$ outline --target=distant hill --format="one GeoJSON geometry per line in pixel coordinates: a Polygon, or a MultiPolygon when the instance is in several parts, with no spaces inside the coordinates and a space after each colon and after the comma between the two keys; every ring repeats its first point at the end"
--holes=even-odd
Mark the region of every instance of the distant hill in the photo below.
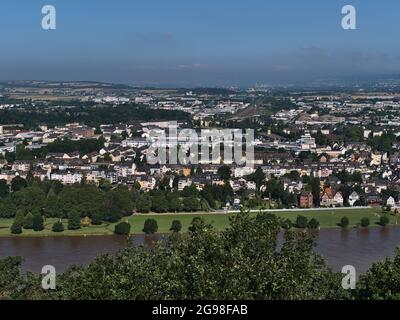
{"type": "Polygon", "coordinates": [[[0,81],[0,86],[12,88],[58,88],[66,88],[77,89],[92,88],[115,89],[131,89],[131,87],[127,85],[121,84],[116,84],[99,82],[85,81],[53,81],[31,80],[13,80],[9,81],[0,81]]]}

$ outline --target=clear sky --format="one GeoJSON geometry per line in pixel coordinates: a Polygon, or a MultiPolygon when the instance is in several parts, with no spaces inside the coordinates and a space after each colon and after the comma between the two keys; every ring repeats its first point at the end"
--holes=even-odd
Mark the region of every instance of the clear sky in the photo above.
{"type": "Polygon", "coordinates": [[[135,84],[205,86],[251,85],[255,83],[271,83],[313,80],[323,78],[400,73],[400,1],[395,0],[218,0],[49,0],[0,0],[0,79],[87,80],[93,80],[135,84]],[[47,4],[55,5],[57,12],[57,30],[45,31],[41,29],[42,6],[47,4]],[[357,12],[357,30],[343,30],[341,26],[341,8],[347,4],[355,5],[357,12]]]}

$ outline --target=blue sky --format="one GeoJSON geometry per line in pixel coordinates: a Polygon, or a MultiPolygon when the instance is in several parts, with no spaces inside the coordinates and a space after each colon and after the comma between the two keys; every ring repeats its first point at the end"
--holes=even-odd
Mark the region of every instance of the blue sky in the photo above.
{"type": "Polygon", "coordinates": [[[204,86],[250,85],[256,83],[305,82],[316,79],[367,75],[400,73],[400,45],[398,39],[400,28],[400,2],[396,0],[373,1],[369,0],[212,0],[148,0],[144,1],[128,0],[46,0],[0,0],[0,79],[89,80],[136,84],[204,86]],[[55,5],[57,12],[57,31],[44,31],[41,27],[41,7],[47,4],[55,5]],[[341,25],[341,7],[347,4],[355,5],[357,12],[357,30],[342,30],[341,25]]]}

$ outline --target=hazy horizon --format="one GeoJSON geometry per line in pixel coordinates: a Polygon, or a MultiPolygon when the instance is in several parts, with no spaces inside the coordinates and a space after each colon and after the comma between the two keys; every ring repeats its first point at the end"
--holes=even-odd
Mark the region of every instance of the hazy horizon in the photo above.
{"type": "Polygon", "coordinates": [[[249,86],[257,83],[268,84],[303,83],[327,79],[341,79],[387,76],[400,74],[400,47],[394,39],[400,23],[396,16],[400,9],[400,3],[393,0],[377,3],[356,0],[350,1],[334,0],[327,2],[312,0],[303,3],[285,0],[235,2],[223,0],[217,2],[209,0],[199,2],[154,0],[144,3],[136,1],[120,0],[115,1],[89,0],[82,3],[75,0],[64,1],[60,0],[43,1],[3,0],[0,6],[0,29],[2,41],[0,60],[0,80],[15,80],[96,81],[134,85],[173,86],[249,86]],[[341,8],[349,3],[357,8],[357,30],[344,30],[341,26],[341,8]],[[57,30],[46,31],[41,28],[42,6],[48,4],[54,5],[57,11],[57,30]]]}

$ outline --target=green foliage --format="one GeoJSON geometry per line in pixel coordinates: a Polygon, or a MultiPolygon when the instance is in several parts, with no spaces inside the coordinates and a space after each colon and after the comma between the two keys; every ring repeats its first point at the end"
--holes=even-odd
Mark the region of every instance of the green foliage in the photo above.
{"type": "Polygon", "coordinates": [[[151,208],[151,200],[148,194],[145,194],[141,196],[137,202],[136,208],[138,212],[142,213],[146,213],[150,212],[151,208]]]}
{"type": "Polygon", "coordinates": [[[9,187],[6,180],[2,179],[0,179],[0,198],[2,198],[6,197],[9,193],[9,187]]]}
{"type": "MultiPolygon", "coordinates": [[[[42,214],[44,218],[58,218],[63,219],[68,218],[70,212],[75,211],[92,219],[94,225],[100,225],[104,222],[115,223],[125,216],[131,215],[135,211],[147,214],[151,210],[158,212],[179,212],[183,210],[183,202],[181,196],[190,199],[185,201],[185,211],[196,211],[201,209],[200,198],[216,201],[231,200],[233,196],[233,191],[229,184],[222,186],[208,186],[202,196],[195,186],[188,188],[183,192],[164,190],[157,190],[141,194],[137,190],[132,191],[122,186],[97,187],[92,184],[76,184],[64,187],[59,181],[33,181],[24,187],[26,181],[14,178],[14,187],[17,191],[6,193],[2,199],[0,195],[0,218],[14,218],[17,211],[21,211],[25,214],[29,212],[42,214]]],[[[203,210],[208,210],[209,206],[203,201],[203,210]]]]}
{"type": "Polygon", "coordinates": [[[79,213],[77,212],[72,212],[69,214],[68,223],[68,230],[77,230],[81,228],[81,217],[79,213]]]}
{"type": "Polygon", "coordinates": [[[182,210],[182,203],[177,192],[170,192],[166,194],[166,198],[168,202],[168,210],[171,212],[178,212],[182,210]]]}
{"type": "Polygon", "coordinates": [[[23,188],[27,187],[27,181],[24,179],[18,176],[11,181],[11,189],[13,192],[21,190],[23,188]]]}
{"type": "Polygon", "coordinates": [[[152,203],[151,210],[158,213],[163,213],[168,211],[169,209],[169,204],[163,192],[158,194],[152,197],[152,203]]]}
{"type": "Polygon", "coordinates": [[[249,175],[248,179],[251,181],[255,182],[258,191],[262,185],[265,181],[266,176],[261,167],[257,167],[256,171],[250,175],[249,175]]]}
{"type": "Polygon", "coordinates": [[[14,222],[11,226],[10,229],[11,233],[14,234],[20,234],[22,233],[22,229],[21,225],[14,222]]]}
{"type": "MultiPolygon", "coordinates": [[[[14,110],[12,112],[8,110],[0,110],[0,124],[7,124],[20,123],[29,128],[34,128],[43,123],[45,123],[50,126],[61,125],[68,123],[81,122],[92,127],[96,127],[102,124],[109,124],[122,123],[134,120],[144,120],[144,121],[156,119],[161,120],[189,120],[189,114],[181,111],[173,110],[151,109],[138,105],[124,105],[118,106],[118,110],[112,106],[105,106],[101,108],[95,108],[89,103],[79,105],[79,102],[74,102],[77,107],[66,110],[60,110],[56,112],[48,112],[45,106],[41,108],[25,108],[24,111],[14,110]]],[[[57,101],[58,105],[63,102],[57,101]]]]}
{"type": "Polygon", "coordinates": [[[130,234],[131,226],[128,222],[120,222],[119,224],[115,225],[115,228],[114,233],[118,235],[128,235],[130,234]]]}
{"type": "Polygon", "coordinates": [[[58,233],[63,232],[64,230],[64,226],[62,222],[60,221],[56,222],[55,222],[52,227],[52,231],[58,233]]]}
{"type": "Polygon", "coordinates": [[[146,219],[144,225],[143,232],[147,234],[153,234],[157,232],[158,230],[158,225],[156,220],[154,219],[146,219]]]}
{"type": "Polygon", "coordinates": [[[390,217],[386,214],[385,214],[381,216],[379,220],[379,224],[382,226],[384,226],[388,225],[390,221],[390,217]]]}
{"type": "Polygon", "coordinates": [[[370,224],[370,219],[367,217],[363,217],[360,222],[361,226],[364,227],[368,227],[370,224]]]}
{"type": "Polygon", "coordinates": [[[171,231],[176,232],[180,232],[182,228],[182,224],[181,221],[177,220],[174,220],[172,223],[170,230],[171,231]]]}
{"type": "Polygon", "coordinates": [[[201,219],[194,219],[189,233],[173,233],[157,244],[150,250],[142,246],[129,246],[115,255],[101,255],[88,265],[70,267],[66,272],[58,274],[56,290],[43,290],[40,285],[41,278],[40,274],[31,274],[27,276],[21,273],[21,258],[7,258],[0,261],[0,300],[10,299],[71,300],[102,299],[111,300],[201,300],[205,299],[222,300],[332,300],[360,299],[400,300],[400,248],[394,258],[375,263],[366,274],[361,275],[355,290],[344,290],[341,286],[343,275],[328,268],[323,258],[314,252],[315,238],[307,232],[285,231],[283,241],[277,241],[281,230],[281,222],[275,215],[261,214],[254,219],[246,211],[231,217],[229,228],[221,232],[215,230],[201,219]]]}
{"type": "Polygon", "coordinates": [[[182,191],[182,196],[185,197],[197,197],[199,196],[199,192],[194,184],[190,185],[192,186],[186,186],[182,191]]]}
{"type": "Polygon", "coordinates": [[[266,190],[265,194],[269,196],[273,199],[278,201],[284,205],[287,206],[291,204],[295,204],[296,203],[296,199],[289,192],[285,190],[282,182],[275,178],[272,178],[267,181],[266,186],[266,190]]]}
{"type": "Polygon", "coordinates": [[[42,215],[40,213],[36,213],[33,217],[33,230],[36,231],[42,231],[44,228],[44,221],[42,215]]]}
{"type": "Polygon", "coordinates": [[[288,173],[283,176],[286,177],[291,180],[294,181],[300,181],[300,175],[298,171],[295,170],[288,173]]]}
{"type": "Polygon", "coordinates": [[[24,229],[33,229],[34,225],[34,218],[33,214],[29,212],[25,217],[24,220],[23,225],[24,229]]]}
{"type": "Polygon", "coordinates": [[[222,165],[222,166],[218,168],[218,174],[222,180],[226,181],[230,180],[232,173],[232,171],[230,167],[226,165],[222,165]]]}
{"type": "Polygon", "coordinates": [[[196,211],[200,209],[200,202],[198,198],[194,197],[187,197],[189,198],[184,198],[183,203],[183,210],[190,212],[192,212],[196,211]]]}
{"type": "Polygon", "coordinates": [[[17,207],[14,202],[9,196],[2,201],[0,203],[0,218],[10,218],[14,217],[17,211],[17,207]]]}
{"type": "Polygon", "coordinates": [[[385,133],[380,136],[377,136],[369,138],[368,143],[373,149],[373,150],[383,152],[391,152],[393,143],[396,139],[396,136],[392,133],[385,133]]]}
{"type": "Polygon", "coordinates": [[[355,298],[358,299],[383,300],[400,300],[400,249],[396,248],[396,254],[393,260],[388,258],[381,262],[375,263],[365,275],[361,275],[356,287],[355,298]]]}
{"type": "Polygon", "coordinates": [[[18,225],[23,226],[25,217],[24,213],[21,210],[17,211],[17,212],[15,216],[14,223],[18,225]]]}
{"type": "Polygon", "coordinates": [[[298,216],[296,219],[295,224],[296,229],[297,228],[303,228],[301,229],[307,228],[308,224],[308,220],[305,216],[299,215],[298,216]]]}
{"type": "Polygon", "coordinates": [[[114,189],[109,192],[104,196],[103,205],[102,209],[104,213],[103,219],[110,222],[115,222],[119,220],[123,216],[131,215],[133,211],[133,204],[132,197],[129,191],[126,188],[121,187],[114,189]]]}
{"type": "Polygon", "coordinates": [[[346,228],[348,227],[350,222],[348,217],[345,216],[341,218],[340,225],[342,228],[346,228]]]}
{"type": "Polygon", "coordinates": [[[219,209],[217,207],[217,203],[219,202],[224,204],[231,201],[234,197],[234,192],[230,184],[228,183],[224,183],[224,185],[208,184],[206,184],[200,194],[207,202],[211,208],[215,209],[219,209]]]}
{"type": "Polygon", "coordinates": [[[313,218],[308,222],[308,228],[311,229],[318,229],[320,225],[319,221],[317,219],[313,218]]]}
{"type": "Polygon", "coordinates": [[[25,284],[28,279],[21,275],[20,269],[22,261],[22,258],[18,257],[11,257],[0,260],[0,300],[14,300],[19,299],[24,297],[21,292],[26,288],[25,284]]]}
{"type": "Polygon", "coordinates": [[[192,220],[191,224],[188,229],[190,231],[188,232],[195,233],[199,231],[199,230],[203,230],[207,228],[212,228],[212,226],[206,223],[204,219],[200,217],[194,217],[192,220]]]}
{"type": "Polygon", "coordinates": [[[341,274],[332,272],[321,257],[313,252],[314,238],[306,233],[286,232],[282,243],[278,246],[278,236],[281,231],[279,220],[272,215],[261,215],[256,219],[244,213],[233,216],[229,229],[219,233],[201,219],[194,221],[195,225],[191,232],[183,234],[173,233],[150,250],[142,246],[137,247],[129,246],[114,256],[108,255],[101,256],[88,265],[72,267],[62,274],[57,274],[57,290],[41,290],[39,275],[25,278],[17,272],[20,262],[0,261],[0,293],[7,293],[6,297],[21,298],[86,300],[84,299],[129,300],[190,300],[194,299],[231,300],[255,300],[346,299],[351,294],[341,288],[341,274]],[[7,268],[7,273],[3,274],[2,262],[7,268]]]}
{"type": "Polygon", "coordinates": [[[101,225],[104,219],[104,216],[102,212],[95,212],[92,216],[92,225],[101,225]]]}
{"type": "Polygon", "coordinates": [[[285,219],[281,221],[281,228],[285,229],[286,230],[290,230],[293,226],[293,224],[291,220],[289,219],[285,219]]]}

